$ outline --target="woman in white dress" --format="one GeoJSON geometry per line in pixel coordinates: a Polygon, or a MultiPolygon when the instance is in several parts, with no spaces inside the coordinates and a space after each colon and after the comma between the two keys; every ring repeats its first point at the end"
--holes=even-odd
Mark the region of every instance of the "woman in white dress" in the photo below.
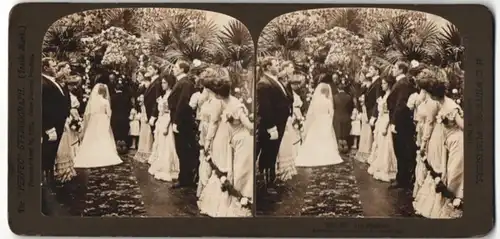
{"type": "MultiPolygon", "coordinates": [[[[61,142],[59,145],[56,157],[55,176],[56,180],[62,183],[69,181],[76,175],[76,171],[74,169],[74,159],[78,150],[79,145],[80,141],[79,136],[81,132],[81,128],[77,130],[70,125],[72,120],[81,120],[78,110],[80,104],[77,98],[74,94],[69,92],[71,105],[70,114],[67,119],[65,124],[64,131],[61,138],[61,142]]],[[[76,125],[73,127],[77,127],[76,125]]]]}
{"type": "Polygon", "coordinates": [[[214,79],[207,85],[216,95],[222,102],[219,109],[213,108],[209,127],[204,146],[206,151],[211,153],[213,163],[219,170],[227,175],[224,180],[213,171],[208,181],[199,198],[198,205],[201,213],[213,217],[252,217],[251,208],[245,206],[247,202],[251,202],[253,197],[253,157],[253,125],[248,117],[248,112],[245,106],[236,98],[230,95],[230,81],[226,72],[225,76],[214,79]],[[235,194],[223,189],[223,181],[227,180],[240,195],[235,194]]]}
{"type": "Polygon", "coordinates": [[[110,166],[122,163],[122,161],[118,155],[113,134],[110,125],[111,112],[108,87],[104,84],[98,82],[94,87],[91,93],[88,104],[86,107],[84,117],[84,131],[83,140],[74,161],[75,161],[74,168],[90,168],[110,166]]]}
{"type": "Polygon", "coordinates": [[[382,80],[381,87],[385,94],[378,99],[377,98],[378,119],[376,122],[374,132],[374,142],[372,147],[372,151],[368,160],[370,166],[368,169],[368,173],[372,175],[375,179],[386,182],[390,182],[396,178],[397,170],[397,161],[393,146],[393,137],[389,130],[389,111],[387,107],[387,99],[395,82],[396,81],[390,78],[386,78],[382,80]]]}
{"type": "Polygon", "coordinates": [[[151,154],[153,147],[153,135],[151,131],[151,126],[149,125],[146,113],[146,109],[144,103],[144,95],[139,95],[138,99],[140,107],[140,127],[139,140],[136,154],[134,155],[134,159],[140,162],[147,162],[151,154]]]}
{"type": "Polygon", "coordinates": [[[337,141],[332,123],[334,111],[333,108],[332,91],[329,85],[325,83],[320,83],[315,90],[306,117],[304,125],[304,142],[298,150],[298,155],[296,161],[296,166],[303,167],[308,167],[332,165],[339,164],[343,162],[338,150],[337,141]]]}
{"type": "MultiPolygon", "coordinates": [[[[205,140],[207,137],[208,131],[211,125],[211,122],[215,120],[211,118],[214,114],[212,113],[218,110],[222,107],[222,100],[217,98],[214,92],[209,88],[210,79],[217,76],[217,72],[211,68],[207,68],[200,76],[204,88],[201,94],[196,103],[197,112],[197,116],[200,122],[199,127],[199,143],[202,148],[200,153],[198,173],[199,178],[198,182],[197,193],[197,197],[201,197],[200,196],[204,188],[207,184],[210,177],[211,177],[212,169],[208,162],[205,160],[205,156],[203,148],[205,147],[205,140]]],[[[215,128],[211,130],[215,133],[215,128]]]]}
{"type": "Polygon", "coordinates": [[[291,70],[291,72],[287,72],[286,76],[281,78],[283,84],[290,86],[293,97],[292,114],[288,119],[282,141],[281,141],[276,164],[276,170],[278,179],[284,182],[293,178],[297,173],[295,163],[295,159],[297,156],[298,147],[300,146],[300,133],[299,129],[294,127],[294,120],[301,120],[303,117],[301,112],[302,102],[299,95],[295,92],[302,83],[300,76],[292,76],[294,68],[293,67],[293,63],[286,61],[284,64],[291,64],[292,67],[288,67],[284,65],[282,71],[291,70]]]}
{"type": "Polygon", "coordinates": [[[174,139],[173,130],[170,124],[170,114],[167,100],[175,83],[175,78],[171,77],[167,77],[162,79],[161,85],[163,90],[165,91],[163,95],[158,98],[158,110],[159,114],[155,129],[155,135],[157,135],[156,151],[150,158],[151,165],[148,171],[152,175],[159,180],[170,181],[178,179],[179,169],[179,159],[176,151],[174,139]]]}

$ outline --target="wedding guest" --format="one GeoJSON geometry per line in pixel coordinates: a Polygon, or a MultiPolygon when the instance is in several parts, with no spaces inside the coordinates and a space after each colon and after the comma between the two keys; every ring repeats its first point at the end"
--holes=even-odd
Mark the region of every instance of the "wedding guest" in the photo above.
{"type": "Polygon", "coordinates": [[[336,136],[339,146],[340,152],[345,153],[349,151],[348,140],[349,136],[351,127],[351,114],[354,107],[352,97],[345,92],[346,86],[347,86],[345,80],[342,80],[338,86],[338,93],[333,96],[334,109],[333,120],[333,125],[335,130],[336,136]]]}
{"type": "Polygon", "coordinates": [[[156,152],[151,154],[149,161],[151,165],[148,172],[155,177],[155,179],[166,181],[178,180],[179,170],[179,159],[177,155],[169,111],[168,102],[167,100],[175,84],[175,79],[172,75],[168,75],[161,78],[162,94],[158,99],[158,118],[156,122],[155,133],[156,137],[154,139],[157,147],[156,152]]]}
{"type": "Polygon", "coordinates": [[[208,87],[212,78],[217,77],[217,71],[212,68],[208,68],[203,72],[201,73],[200,80],[204,88],[201,94],[196,103],[192,102],[191,106],[198,109],[197,113],[197,117],[200,121],[199,126],[199,143],[202,148],[201,148],[199,160],[199,167],[198,171],[199,175],[197,191],[197,197],[200,197],[201,193],[207,184],[210,177],[211,177],[212,169],[210,165],[206,160],[206,157],[204,151],[205,144],[205,140],[207,137],[210,122],[214,121],[211,117],[213,112],[217,109],[220,109],[222,103],[221,100],[216,98],[214,92],[208,87]]]}
{"type": "Polygon", "coordinates": [[[129,135],[131,140],[131,149],[137,149],[137,145],[139,137],[140,129],[140,124],[141,116],[139,112],[139,105],[136,103],[132,108],[129,115],[130,125],[129,135]]]}
{"type": "Polygon", "coordinates": [[[134,159],[140,162],[146,162],[151,154],[153,143],[153,137],[151,127],[149,124],[146,112],[146,107],[144,104],[144,96],[140,95],[137,100],[138,100],[140,107],[140,132],[139,137],[138,148],[136,153],[134,159]]]}
{"type": "Polygon", "coordinates": [[[188,76],[190,69],[190,64],[179,59],[174,66],[173,73],[177,80],[177,82],[173,88],[168,98],[168,105],[170,109],[172,129],[174,134],[176,150],[179,158],[180,168],[179,181],[171,187],[178,188],[195,186],[195,176],[198,168],[199,150],[199,146],[197,140],[196,141],[197,130],[195,111],[189,104],[191,97],[196,91],[194,79],[188,76]]]}
{"type": "Polygon", "coordinates": [[[76,155],[80,142],[80,135],[82,128],[82,122],[78,110],[80,104],[76,96],[71,92],[77,87],[81,80],[81,78],[77,76],[66,78],[66,84],[68,87],[71,107],[70,114],[67,118],[64,129],[58,149],[56,159],[55,176],[56,180],[62,183],[68,182],[76,175],[76,171],[74,169],[74,162],[73,160],[76,155]]]}
{"type": "Polygon", "coordinates": [[[377,100],[378,114],[374,132],[374,141],[371,154],[369,160],[370,166],[368,169],[368,173],[372,175],[375,179],[387,182],[390,182],[396,178],[397,168],[397,161],[393,146],[393,138],[389,131],[389,112],[387,108],[387,100],[391,92],[391,90],[396,81],[391,78],[385,78],[382,82],[382,89],[385,94],[377,100]]]}
{"type": "Polygon", "coordinates": [[[361,125],[362,115],[360,111],[360,107],[358,103],[358,101],[354,101],[354,108],[351,115],[351,129],[350,134],[353,140],[352,148],[356,150],[359,146],[359,142],[361,131],[361,125]]]}
{"type": "Polygon", "coordinates": [[[464,180],[463,176],[464,164],[464,152],[463,131],[464,125],[462,109],[456,102],[446,96],[447,80],[443,72],[435,77],[435,81],[430,87],[429,92],[432,98],[438,102],[439,106],[439,110],[436,115],[436,122],[427,146],[424,157],[427,161],[431,169],[435,174],[428,173],[421,188],[418,193],[414,203],[414,207],[417,213],[428,218],[456,218],[462,215],[461,205],[463,198],[463,190],[464,180]]]}
{"type": "Polygon", "coordinates": [[[369,122],[368,112],[366,107],[365,104],[365,95],[363,94],[359,97],[359,101],[361,106],[361,113],[360,111],[361,119],[361,131],[360,135],[358,151],[356,154],[356,159],[362,162],[366,162],[368,159],[370,155],[373,142],[373,137],[372,128],[369,122]]]}
{"type": "Polygon", "coordinates": [[[213,173],[201,194],[198,203],[201,213],[214,217],[243,217],[252,215],[250,208],[242,206],[242,200],[251,201],[253,197],[253,124],[248,117],[248,112],[245,106],[235,97],[230,95],[231,82],[228,78],[228,74],[226,74],[211,79],[207,85],[215,94],[218,99],[222,100],[221,108],[213,110],[210,124],[204,146],[206,152],[210,152],[213,163],[219,171],[227,175],[225,180],[213,173]],[[240,193],[242,198],[223,188],[228,184],[232,185],[235,191],[240,193]],[[227,183],[220,182],[227,180],[227,183]]]}
{"type": "Polygon", "coordinates": [[[276,175],[276,161],[288,118],[291,114],[292,102],[285,87],[277,78],[278,70],[278,62],[276,58],[272,57],[266,57],[262,62],[262,76],[257,84],[256,93],[256,124],[258,128],[257,132],[256,153],[258,156],[258,166],[259,172],[263,175],[267,192],[273,195],[277,193],[274,186],[276,175]]]}
{"type": "Polygon", "coordinates": [[[63,132],[65,123],[70,111],[70,100],[69,93],[66,87],[61,86],[55,79],[56,69],[56,61],[51,58],[43,58],[42,61],[42,141],[42,168],[44,175],[44,184],[47,185],[54,183],[54,169],[57,152],[63,132]]]}
{"type": "Polygon", "coordinates": [[[394,149],[396,155],[398,168],[397,173],[396,180],[391,184],[390,188],[407,188],[411,189],[414,186],[412,180],[416,163],[416,145],[414,137],[415,137],[415,126],[413,120],[413,113],[407,106],[408,97],[416,91],[414,84],[406,75],[408,72],[408,64],[401,62],[394,63],[392,70],[392,76],[396,78],[396,81],[387,100],[387,105],[389,112],[390,125],[389,127],[390,131],[393,135],[394,149]]]}
{"type": "Polygon", "coordinates": [[[145,110],[144,113],[148,120],[148,123],[150,126],[153,133],[155,129],[155,124],[158,116],[157,107],[157,101],[158,97],[160,97],[162,89],[161,86],[160,72],[160,68],[158,64],[150,62],[147,67],[144,76],[148,80],[148,84],[145,87],[143,94],[145,110]]]}
{"type": "Polygon", "coordinates": [[[295,159],[297,155],[297,146],[300,145],[300,132],[294,128],[294,123],[298,116],[301,117],[300,108],[302,105],[300,98],[295,91],[301,83],[299,78],[293,77],[294,69],[293,61],[286,61],[281,64],[279,81],[287,88],[287,92],[293,97],[292,114],[288,119],[278,153],[276,165],[276,172],[278,179],[283,182],[290,179],[297,174],[295,163],[295,159]]]}
{"type": "Polygon", "coordinates": [[[382,84],[382,80],[380,76],[380,69],[377,65],[373,64],[369,68],[367,75],[367,78],[371,80],[368,84],[367,90],[365,92],[365,104],[367,111],[370,124],[373,130],[375,126],[376,117],[378,116],[377,108],[377,100],[381,97],[383,93],[381,85],[382,84]]]}
{"type": "Polygon", "coordinates": [[[416,197],[424,181],[428,171],[423,161],[422,155],[424,155],[428,146],[428,142],[435,124],[435,116],[439,106],[437,101],[433,100],[428,92],[433,81],[432,79],[433,75],[430,75],[428,70],[427,70],[416,76],[416,82],[420,91],[417,99],[413,102],[409,98],[408,107],[411,109],[415,107],[415,119],[417,127],[417,135],[416,141],[418,148],[415,172],[415,179],[413,193],[413,197],[416,197]]]}
{"type": "Polygon", "coordinates": [[[68,62],[62,61],[64,62],[59,62],[57,65],[57,69],[56,73],[55,78],[61,85],[65,86],[70,77],[71,72],[71,68],[68,62]]]}

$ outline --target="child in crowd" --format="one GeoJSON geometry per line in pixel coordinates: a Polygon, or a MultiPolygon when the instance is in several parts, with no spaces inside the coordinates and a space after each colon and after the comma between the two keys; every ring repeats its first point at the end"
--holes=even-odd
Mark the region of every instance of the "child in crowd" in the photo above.
{"type": "Polygon", "coordinates": [[[352,137],[353,141],[352,149],[357,149],[359,145],[359,141],[361,129],[361,120],[362,116],[358,102],[354,99],[354,108],[351,115],[351,129],[350,134],[352,137]]]}
{"type": "Polygon", "coordinates": [[[131,149],[137,149],[137,145],[139,137],[140,129],[140,123],[141,115],[139,112],[138,108],[139,108],[137,104],[131,109],[129,118],[130,122],[130,126],[129,135],[131,139],[131,149]]]}

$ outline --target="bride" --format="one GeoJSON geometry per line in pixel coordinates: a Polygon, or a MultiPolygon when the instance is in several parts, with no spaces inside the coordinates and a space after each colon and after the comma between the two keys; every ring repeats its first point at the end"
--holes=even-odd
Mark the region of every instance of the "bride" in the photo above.
{"type": "Polygon", "coordinates": [[[296,161],[296,166],[308,167],[332,165],[342,163],[343,161],[339,153],[335,134],[332,123],[334,110],[333,108],[332,91],[329,85],[325,83],[320,83],[315,90],[306,117],[304,127],[304,139],[302,144],[298,150],[298,155],[296,161]]]}
{"type": "Polygon", "coordinates": [[[110,124],[111,111],[110,107],[109,92],[107,85],[101,83],[97,83],[92,90],[88,103],[85,110],[84,119],[83,140],[75,158],[75,168],[89,168],[102,167],[120,164],[122,162],[117,153],[113,135],[110,124]]]}

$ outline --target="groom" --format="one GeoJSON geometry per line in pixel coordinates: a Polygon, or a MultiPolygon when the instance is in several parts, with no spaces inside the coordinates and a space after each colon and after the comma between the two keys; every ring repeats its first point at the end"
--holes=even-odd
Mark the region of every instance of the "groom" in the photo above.
{"type": "Polygon", "coordinates": [[[278,60],[272,57],[266,57],[262,62],[263,75],[257,85],[256,90],[257,102],[256,106],[257,116],[256,120],[257,132],[256,154],[258,157],[259,167],[259,171],[264,177],[268,193],[275,194],[276,192],[273,185],[276,178],[276,161],[287,120],[291,113],[293,101],[284,85],[277,79],[278,69],[278,60]]]}
{"type": "Polygon", "coordinates": [[[44,58],[42,61],[42,168],[44,175],[44,183],[49,184],[53,183],[55,161],[59,144],[61,139],[66,119],[69,115],[70,107],[70,99],[69,92],[66,87],[61,86],[59,82],[56,82],[55,76],[56,70],[56,61],[50,58],[44,58]]]}
{"type": "Polygon", "coordinates": [[[393,67],[392,74],[397,79],[387,100],[387,106],[389,111],[390,123],[390,128],[389,128],[393,135],[393,141],[394,149],[397,160],[397,171],[396,180],[391,186],[391,188],[412,188],[412,173],[415,168],[416,162],[416,142],[414,138],[415,132],[415,126],[413,122],[413,113],[407,106],[407,102],[410,95],[416,91],[415,87],[406,76],[408,72],[408,65],[403,62],[397,62],[393,67]]]}
{"type": "Polygon", "coordinates": [[[177,82],[173,88],[168,100],[171,117],[171,126],[174,133],[175,147],[179,158],[180,170],[178,183],[172,186],[173,188],[177,188],[194,186],[194,178],[199,156],[199,150],[196,139],[196,133],[197,131],[195,119],[195,111],[190,107],[189,103],[191,96],[196,92],[195,83],[193,79],[187,75],[190,70],[190,66],[186,61],[178,60],[173,69],[173,73],[177,79],[177,82]]]}

